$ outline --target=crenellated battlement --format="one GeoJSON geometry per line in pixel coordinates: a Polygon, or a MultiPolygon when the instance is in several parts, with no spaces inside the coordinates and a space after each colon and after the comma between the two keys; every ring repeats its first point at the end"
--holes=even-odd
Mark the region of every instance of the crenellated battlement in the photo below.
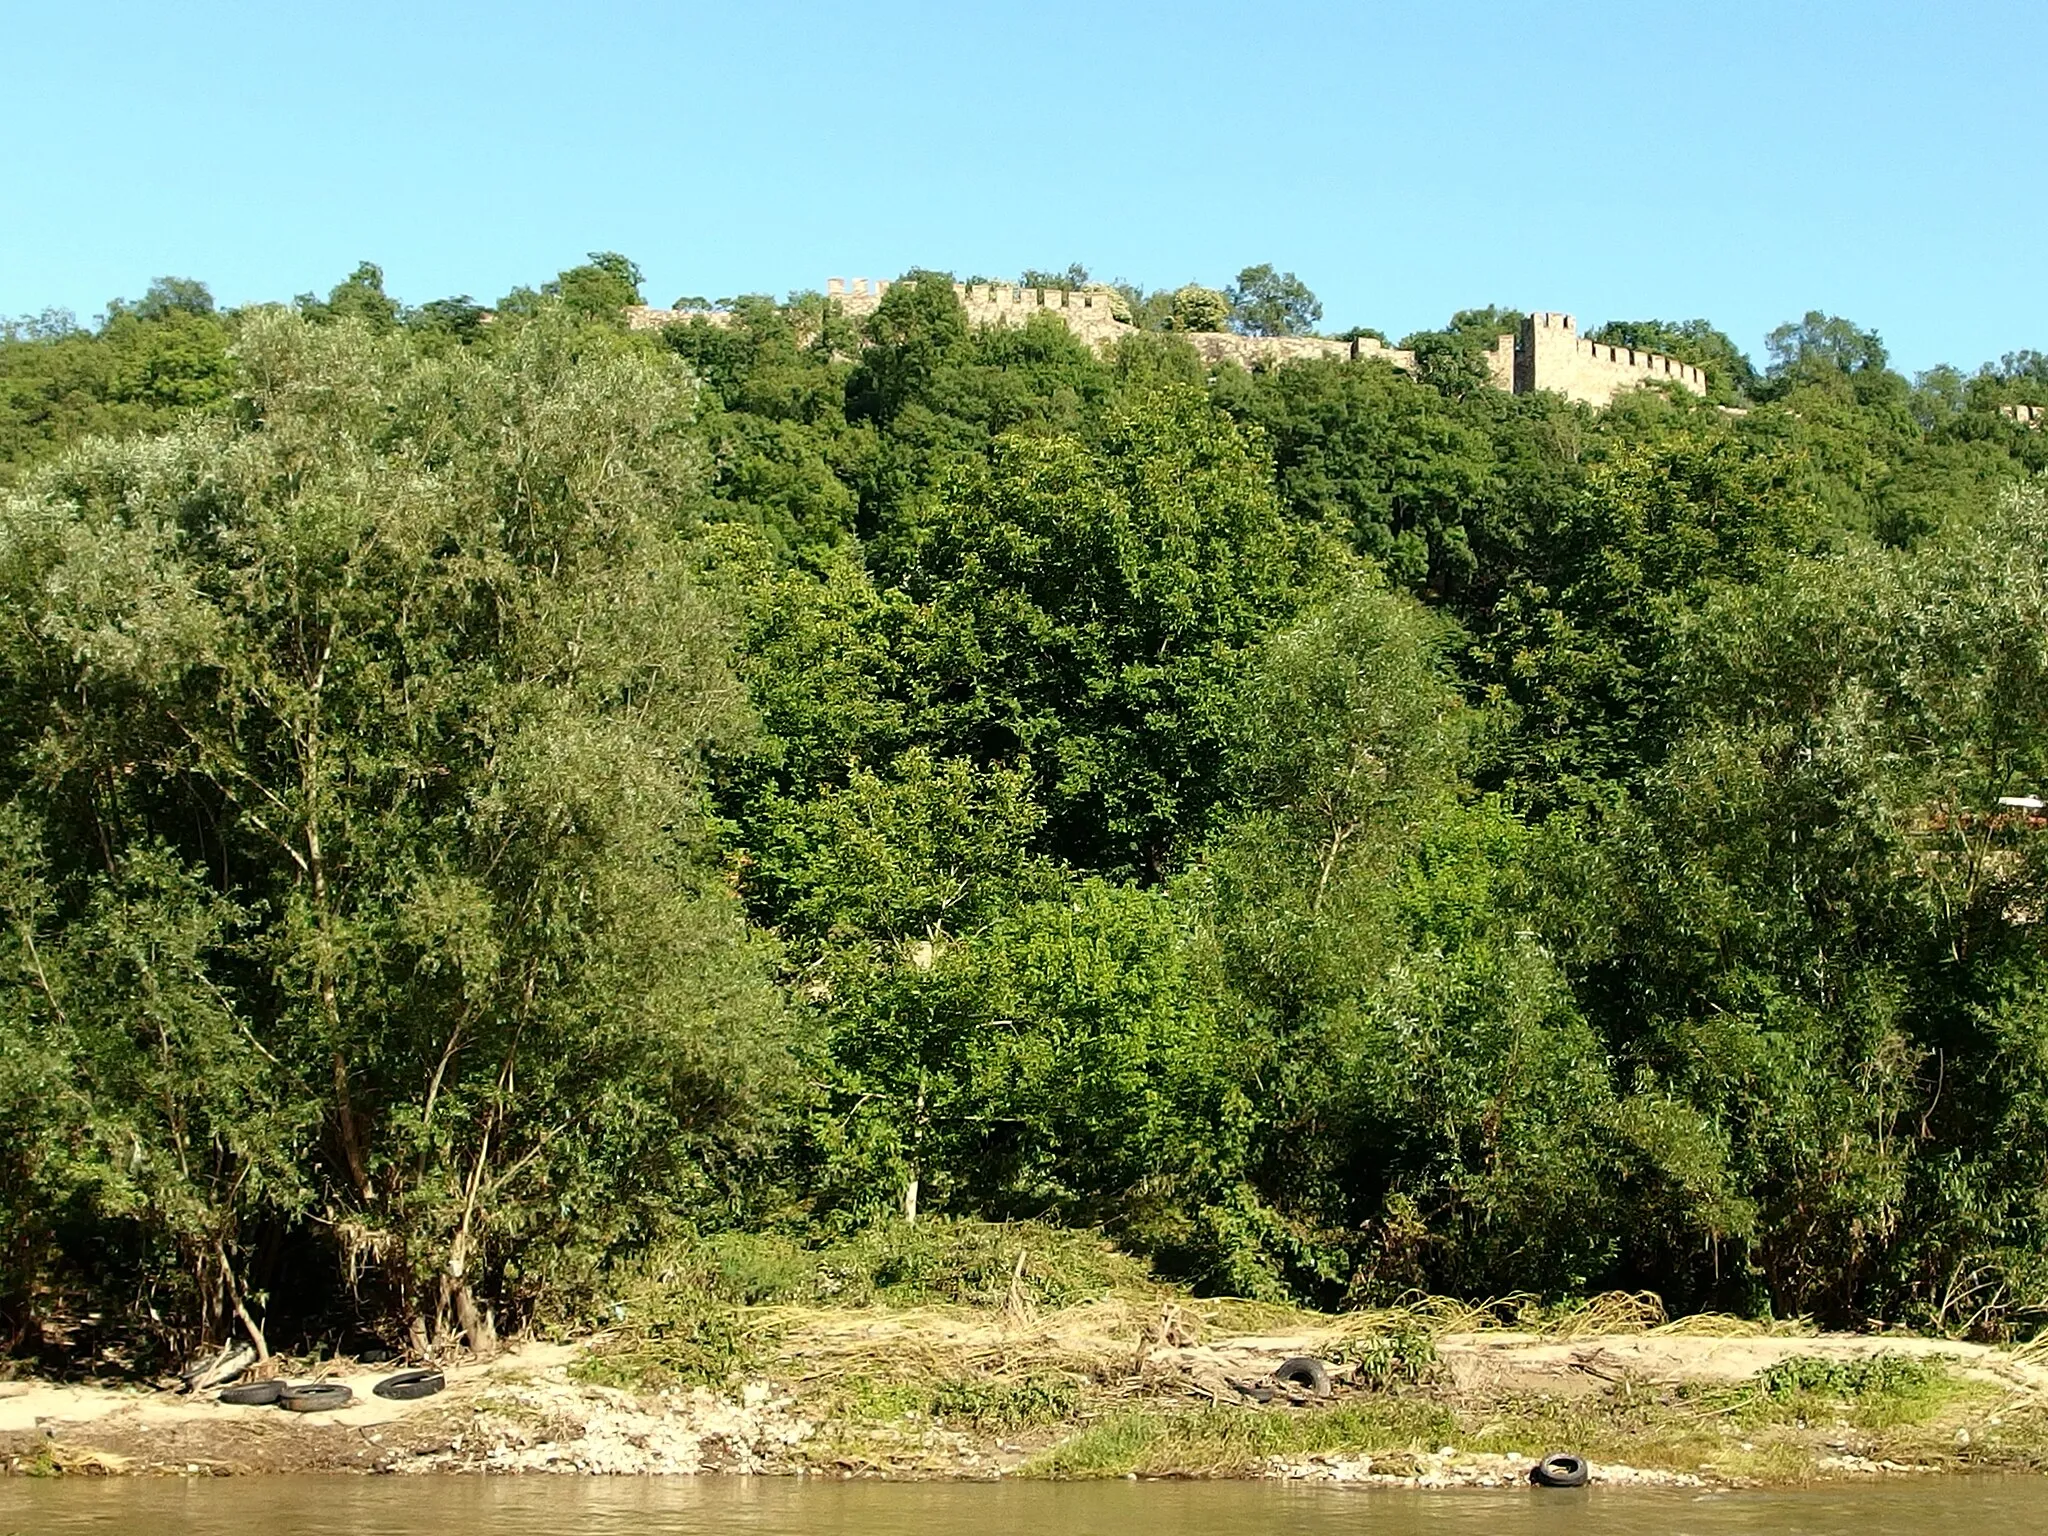
{"type": "Polygon", "coordinates": [[[1702,397],[1706,392],[1706,379],[1701,369],[1666,356],[1625,346],[1590,341],[1578,334],[1573,315],[1554,312],[1533,312],[1524,320],[1515,347],[1514,389],[1517,394],[1549,390],[1593,405],[1606,405],[1621,391],[1647,383],[1674,383],[1702,397]]]}
{"type": "Polygon", "coordinates": [[[891,283],[887,280],[860,278],[853,279],[851,289],[844,278],[834,277],[827,280],[826,296],[840,300],[850,313],[867,311],[877,305],[891,283]],[[864,306],[856,311],[855,305],[864,306]]]}
{"type": "MultiPolygon", "coordinates": [[[[1707,385],[1701,369],[1660,354],[1588,340],[1579,334],[1573,314],[1538,310],[1525,315],[1517,332],[1500,334],[1484,356],[1490,383],[1517,395],[1549,390],[1584,403],[1604,406],[1625,389],[1652,383],[1671,383],[1703,397],[1707,385]]],[[[1050,312],[1079,338],[1101,351],[1137,329],[1117,315],[1118,298],[1107,289],[1038,288],[999,283],[953,284],[972,325],[1022,327],[1036,314],[1050,312]]],[[[1369,337],[1348,342],[1316,337],[1265,337],[1191,332],[1181,334],[1210,365],[1232,360],[1246,367],[1271,367],[1308,360],[1361,361],[1377,359],[1412,373],[1415,355],[1369,337]]],[[[892,285],[890,279],[829,277],[824,294],[852,319],[873,314],[892,285]]],[[[627,310],[627,324],[637,330],[697,319],[728,326],[734,317],[724,311],[689,311],[638,307],[627,310]]]]}

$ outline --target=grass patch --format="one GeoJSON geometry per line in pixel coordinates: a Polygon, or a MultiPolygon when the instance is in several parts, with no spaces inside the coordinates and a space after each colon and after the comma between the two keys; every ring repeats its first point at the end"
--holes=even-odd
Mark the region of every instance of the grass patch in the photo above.
{"type": "MultiPolygon", "coordinates": [[[[1167,1293],[1143,1263],[1119,1252],[1098,1234],[1058,1229],[1034,1223],[1006,1224],[942,1220],[878,1225],[834,1243],[813,1247],[773,1233],[723,1233],[675,1244],[610,1274],[607,1297],[586,1323],[603,1331],[591,1352],[572,1369],[577,1380],[641,1391],[681,1385],[720,1385],[769,1363],[781,1323],[770,1309],[820,1308],[849,1313],[876,1305],[902,1311],[946,1305],[1023,1315],[1114,1295],[1151,1300],[1167,1293]]],[[[1023,1399],[1008,1407],[972,1404],[962,1396],[949,1409],[956,1415],[1024,1413],[1023,1399]]]]}
{"type": "Polygon", "coordinates": [[[1423,1330],[1398,1324],[1390,1329],[1349,1336],[1330,1349],[1327,1358],[1331,1364],[1352,1364],[1354,1385],[1370,1390],[1382,1391],[1434,1381],[1441,1373],[1441,1364],[1433,1335],[1423,1330]]]}
{"type": "Polygon", "coordinates": [[[1735,1387],[1646,1390],[1624,1386],[1582,1397],[1516,1396],[1481,1403],[1448,1402],[1405,1390],[1309,1410],[1150,1407],[1113,1413],[1076,1431],[1021,1469],[1028,1475],[1065,1479],[1141,1476],[1239,1476],[1260,1473],[1271,1459],[1331,1454],[1372,1457],[1376,1470],[1401,1475],[1413,1467],[1405,1458],[1451,1445],[1465,1452],[1529,1457],[1567,1448],[1595,1461],[1779,1484],[1812,1479],[1820,1459],[1849,1443],[1859,1456],[1922,1465],[1952,1461],[1958,1424],[1975,1421],[1971,1459],[1983,1465],[2026,1465],[2034,1432],[2014,1415],[1982,1427],[1998,1393],[1958,1377],[1943,1363],[1891,1356],[1853,1362],[1798,1356],[1735,1387]]]}
{"type": "Polygon", "coordinates": [[[1057,1307],[1120,1292],[1149,1294],[1162,1289],[1142,1262],[1119,1252],[1097,1233],[1059,1229],[1036,1223],[1004,1224],[930,1218],[915,1225],[893,1222],[869,1227],[833,1243],[811,1246],[777,1234],[722,1233],[693,1244],[678,1267],[707,1295],[741,1305],[927,1306],[950,1305],[997,1307],[1021,1303],[1057,1307]]]}
{"type": "Polygon", "coordinates": [[[571,1378],[584,1383],[640,1391],[652,1391],[681,1386],[721,1386],[742,1375],[770,1342],[743,1324],[735,1308],[706,1304],[687,1294],[642,1296],[635,1304],[622,1304],[617,1326],[570,1366],[571,1378]]]}
{"type": "Polygon", "coordinates": [[[1819,1423],[1869,1430],[1881,1430],[1926,1423],[1970,1390],[1943,1361],[1880,1354],[1863,1360],[1794,1355],[1770,1367],[1739,1386],[1685,1394],[1743,1426],[1819,1423]]]}
{"type": "Polygon", "coordinates": [[[833,1418],[858,1423],[879,1423],[923,1418],[946,1427],[990,1433],[1008,1433],[1066,1422],[1081,1409],[1082,1387],[1070,1378],[1054,1374],[1034,1374],[1012,1379],[963,1375],[918,1381],[853,1378],[840,1383],[830,1403],[833,1418]]]}
{"type": "Polygon", "coordinates": [[[1115,1413],[1077,1432],[1026,1465],[1025,1474],[1054,1478],[1078,1479],[1141,1475],[1242,1475],[1258,1470],[1269,1457],[1338,1452],[1365,1454],[1426,1451],[1457,1435],[1458,1417],[1446,1406],[1418,1399],[1389,1398],[1309,1412],[1209,1407],[1188,1410],[1138,1409],[1115,1413]]]}

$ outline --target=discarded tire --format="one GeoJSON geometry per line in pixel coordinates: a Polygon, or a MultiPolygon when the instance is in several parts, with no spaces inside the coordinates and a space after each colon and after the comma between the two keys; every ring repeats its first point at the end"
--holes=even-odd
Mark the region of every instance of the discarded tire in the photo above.
{"type": "Polygon", "coordinates": [[[218,1401],[224,1404],[248,1406],[268,1406],[278,1403],[285,1389],[285,1382],[273,1379],[229,1387],[219,1393],[218,1401]]]}
{"type": "Polygon", "coordinates": [[[403,1401],[424,1398],[441,1392],[445,1387],[445,1376],[439,1369],[418,1369],[399,1372],[380,1381],[372,1388],[374,1394],[384,1398],[403,1401]]]}
{"type": "Polygon", "coordinates": [[[335,1409],[345,1406],[353,1399],[353,1390],[345,1384],[324,1382],[288,1387],[283,1390],[278,1399],[278,1405],[288,1411],[302,1413],[335,1409]]]}
{"type": "Polygon", "coordinates": [[[1529,1475],[1532,1482],[1541,1486],[1561,1488],[1574,1488],[1584,1486],[1588,1481],[1589,1469],[1584,1459],[1572,1454],[1558,1453],[1547,1456],[1533,1467],[1529,1475]]]}
{"type": "Polygon", "coordinates": [[[1283,1362],[1272,1374],[1277,1383],[1295,1385],[1316,1396],[1329,1395],[1329,1373],[1321,1361],[1313,1357],[1293,1357],[1283,1362]]]}

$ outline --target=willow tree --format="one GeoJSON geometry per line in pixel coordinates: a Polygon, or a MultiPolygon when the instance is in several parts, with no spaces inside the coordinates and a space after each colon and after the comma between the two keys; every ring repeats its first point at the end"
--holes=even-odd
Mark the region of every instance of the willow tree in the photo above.
{"type": "Polygon", "coordinates": [[[6,1287],[24,1312],[123,1253],[129,1306],[157,1297],[174,1336],[259,1327],[264,1301],[352,1286],[419,1334],[490,1342],[493,1309],[530,1307],[550,1282],[727,1191],[781,1064],[774,1003],[704,829],[702,763],[749,729],[724,610],[695,580],[694,535],[677,514],[700,476],[688,372],[633,341],[548,307],[482,346],[431,359],[405,337],[260,313],[240,331],[234,408],[150,442],[90,442],[48,469],[1,511],[0,884],[10,943],[0,986],[0,1115],[12,1127],[6,1287]]]}

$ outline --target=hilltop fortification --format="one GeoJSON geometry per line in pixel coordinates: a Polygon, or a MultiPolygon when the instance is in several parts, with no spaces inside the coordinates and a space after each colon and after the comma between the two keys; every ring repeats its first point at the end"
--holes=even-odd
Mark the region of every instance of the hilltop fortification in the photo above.
{"type": "Polygon", "coordinates": [[[1577,333],[1573,315],[1535,311],[1524,318],[1516,341],[1513,390],[1518,394],[1549,390],[1595,405],[1607,405],[1618,392],[1647,382],[1673,382],[1703,397],[1707,388],[1700,369],[1659,354],[1586,340],[1577,333]]]}
{"type": "MultiPolygon", "coordinates": [[[[1707,391],[1700,369],[1660,354],[1589,341],[1579,335],[1572,315],[1536,311],[1523,318],[1517,333],[1499,335],[1485,355],[1490,383],[1518,395],[1549,390],[1581,402],[1603,407],[1623,391],[1647,383],[1674,383],[1700,396],[1707,391]]],[[[954,284],[970,323],[979,326],[1020,327],[1038,314],[1050,314],[1098,352],[1139,331],[1117,313],[1122,304],[1110,290],[1037,288],[992,284],[954,284]]],[[[1415,372],[1415,354],[1369,337],[1342,340],[1314,337],[1256,337],[1227,332],[1179,332],[1212,365],[1228,360],[1250,367],[1271,367],[1304,360],[1383,361],[1404,371],[1415,372]]],[[[872,315],[891,285],[887,280],[831,278],[824,292],[851,318],[872,315]]],[[[692,319],[727,325],[731,318],[723,312],[636,308],[627,310],[628,324],[639,330],[692,319]]]]}

